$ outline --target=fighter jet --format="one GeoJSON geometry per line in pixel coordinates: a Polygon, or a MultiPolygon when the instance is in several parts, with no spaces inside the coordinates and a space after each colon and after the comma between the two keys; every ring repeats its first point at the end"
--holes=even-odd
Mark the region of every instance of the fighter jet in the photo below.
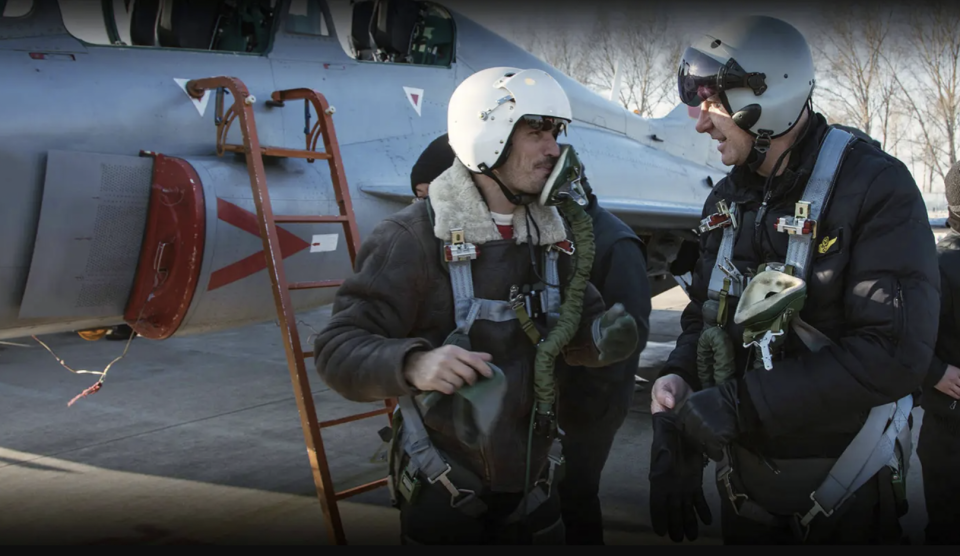
{"type": "MultiPolygon", "coordinates": [[[[240,126],[217,126],[234,99],[227,89],[192,90],[194,81],[219,76],[233,77],[248,90],[274,215],[338,215],[330,162],[286,156],[284,149],[326,148],[313,132],[319,117],[330,116],[361,241],[384,218],[413,201],[408,172],[428,142],[446,131],[446,103],[461,80],[486,67],[540,68],[554,76],[568,91],[575,118],[564,141],[575,145],[601,203],[644,237],[655,293],[678,284],[670,275],[684,272],[671,267],[681,246],[695,241],[703,203],[713,184],[727,172],[709,138],[695,132],[688,107],[681,105],[663,119],[645,119],[594,92],[504,38],[441,3],[409,0],[367,0],[352,3],[349,29],[337,28],[325,0],[187,2],[182,0],[106,1],[83,13],[83,25],[97,27],[105,39],[82,38],[74,2],[50,0],[0,1],[0,63],[4,87],[0,88],[0,160],[3,202],[0,206],[0,340],[129,324],[143,337],[157,339],[222,330],[277,318],[260,236],[240,126]],[[304,101],[304,91],[320,92],[326,105],[304,101]]],[[[353,272],[343,223],[278,224],[284,269],[290,282],[341,280],[353,272]]],[[[336,287],[292,291],[294,309],[303,312],[332,302],[336,287]]]]}

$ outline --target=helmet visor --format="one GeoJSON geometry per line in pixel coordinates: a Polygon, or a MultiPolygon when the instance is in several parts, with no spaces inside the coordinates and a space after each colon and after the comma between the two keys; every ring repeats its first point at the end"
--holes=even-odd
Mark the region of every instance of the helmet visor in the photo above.
{"type": "Polygon", "coordinates": [[[551,132],[554,138],[557,138],[562,131],[565,134],[568,122],[565,119],[547,116],[530,115],[526,115],[521,118],[530,128],[536,131],[542,131],[551,132]]]}
{"type": "Polygon", "coordinates": [[[678,72],[678,90],[681,101],[688,106],[698,107],[705,100],[719,93],[721,89],[718,82],[718,77],[724,64],[696,49],[688,48],[682,56],[678,72]]]}

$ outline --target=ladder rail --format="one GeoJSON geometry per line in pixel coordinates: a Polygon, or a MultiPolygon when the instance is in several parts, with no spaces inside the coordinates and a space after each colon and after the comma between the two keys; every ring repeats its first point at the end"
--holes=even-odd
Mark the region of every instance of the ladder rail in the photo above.
{"type": "MultiPolygon", "coordinates": [[[[306,88],[298,88],[272,92],[271,99],[275,102],[282,102],[302,99],[313,104],[318,119],[307,139],[308,151],[315,151],[318,139],[322,136],[324,145],[324,153],[329,155],[326,159],[330,167],[334,191],[341,216],[348,216],[353,214],[352,200],[350,196],[335,129],[332,120],[333,110],[325,97],[315,90],[306,88]]],[[[351,262],[355,261],[360,246],[359,233],[355,218],[349,218],[346,224],[349,228],[349,237],[347,241],[351,262]]]]}
{"type": "Polygon", "coordinates": [[[273,92],[273,103],[301,98],[313,104],[319,120],[307,140],[308,147],[317,140],[315,133],[318,129],[323,136],[326,153],[320,153],[260,146],[253,109],[256,100],[242,81],[235,77],[218,76],[188,81],[186,89],[193,98],[201,98],[205,90],[217,90],[217,152],[221,157],[224,152],[242,152],[245,156],[268,270],[278,317],[282,325],[284,346],[316,490],[324,514],[328,536],[337,544],[347,544],[337,501],[387,485],[387,477],[336,493],[334,488],[320,430],[321,428],[386,414],[388,421],[396,404],[396,400],[385,400],[383,409],[323,422],[318,420],[304,361],[314,353],[303,351],[290,290],[339,286],[343,280],[289,283],[284,269],[276,226],[277,222],[337,222],[343,224],[352,264],[359,249],[359,236],[332,121],[332,111],[322,95],[310,89],[296,89],[273,92]],[[291,216],[274,216],[267,185],[263,157],[278,153],[309,159],[327,159],[329,166],[341,217],[291,216]],[[226,145],[226,138],[230,125],[238,119],[244,145],[226,145]],[[228,90],[235,100],[224,115],[222,93],[228,90]]]}

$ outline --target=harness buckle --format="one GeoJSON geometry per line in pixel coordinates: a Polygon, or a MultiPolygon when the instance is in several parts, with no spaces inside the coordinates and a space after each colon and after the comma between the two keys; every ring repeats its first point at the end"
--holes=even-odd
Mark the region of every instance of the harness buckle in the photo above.
{"type": "Polygon", "coordinates": [[[731,225],[735,231],[737,228],[737,223],[725,200],[721,200],[716,204],[718,212],[711,215],[701,220],[699,228],[700,233],[705,233],[720,228],[725,228],[731,225]]]}
{"type": "Polygon", "coordinates": [[[791,522],[791,528],[796,536],[802,541],[806,541],[809,535],[811,522],[818,513],[823,514],[825,518],[829,518],[834,512],[834,510],[826,511],[815,498],[815,492],[811,492],[810,497],[814,504],[812,508],[802,518],[799,513],[794,513],[794,518],[791,522]]]}
{"type": "Polygon", "coordinates": [[[479,253],[477,246],[471,243],[466,243],[463,228],[451,228],[451,242],[444,246],[444,257],[447,262],[458,262],[468,260],[476,260],[479,253]]]}
{"type": "Polygon", "coordinates": [[[740,505],[744,502],[749,500],[749,497],[745,494],[735,492],[735,491],[730,480],[730,475],[732,474],[733,470],[732,466],[729,466],[721,472],[719,478],[723,484],[727,492],[727,496],[735,513],[740,517],[740,505]],[[742,499],[742,502],[737,502],[742,499]]]}
{"type": "Polygon", "coordinates": [[[458,262],[468,260],[476,260],[480,251],[474,244],[466,243],[462,243],[460,244],[449,244],[444,247],[444,254],[446,262],[458,262]]]}
{"type": "Polygon", "coordinates": [[[800,518],[799,514],[795,514],[800,520],[800,525],[808,529],[810,523],[818,513],[824,515],[824,517],[829,518],[835,511],[832,509],[828,511],[823,508],[815,498],[815,492],[811,492],[810,497],[814,504],[807,514],[800,518]]]}
{"type": "Polygon", "coordinates": [[[795,215],[792,217],[782,217],[777,220],[776,225],[777,232],[786,233],[792,235],[809,235],[816,238],[816,232],[817,222],[809,218],[810,212],[810,202],[806,201],[798,201],[795,206],[795,215]]]}
{"type": "Polygon", "coordinates": [[[445,470],[435,477],[428,477],[427,480],[432,485],[439,482],[446,488],[451,495],[450,504],[452,508],[458,508],[467,503],[476,496],[475,491],[467,489],[460,489],[455,486],[447,476],[452,469],[448,462],[445,470]],[[457,499],[463,496],[462,500],[457,499]]]}
{"type": "Polygon", "coordinates": [[[576,249],[572,241],[567,239],[561,241],[550,246],[568,255],[573,255],[576,249]]]}

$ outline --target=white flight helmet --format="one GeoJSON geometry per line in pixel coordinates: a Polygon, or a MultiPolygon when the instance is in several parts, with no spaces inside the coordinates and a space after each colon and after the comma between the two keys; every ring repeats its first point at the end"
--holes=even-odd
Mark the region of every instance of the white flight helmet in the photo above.
{"type": "Polygon", "coordinates": [[[452,94],[448,107],[448,129],[449,143],[458,159],[472,172],[493,176],[489,172],[504,162],[510,146],[509,139],[514,128],[523,118],[533,127],[542,126],[547,130],[562,131],[572,119],[572,112],[568,97],[559,83],[550,75],[542,70],[507,67],[495,67],[476,72],[464,80],[452,94]]]}
{"type": "Polygon", "coordinates": [[[815,86],[814,63],[808,43],[796,28],[779,19],[765,16],[749,16],[728,22],[707,33],[687,49],[682,56],[678,72],[678,91],[683,103],[696,107],[715,93],[736,124],[756,138],[758,150],[764,155],[770,140],[786,133],[795,126],[812,94],[815,86]]]}

